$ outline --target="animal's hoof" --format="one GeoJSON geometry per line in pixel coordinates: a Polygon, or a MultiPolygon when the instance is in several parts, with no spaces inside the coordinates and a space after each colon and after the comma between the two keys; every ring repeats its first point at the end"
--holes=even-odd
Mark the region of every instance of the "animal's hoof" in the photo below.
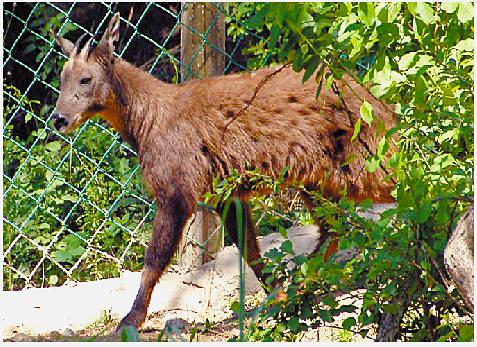
{"type": "Polygon", "coordinates": [[[136,330],[143,324],[146,318],[146,311],[142,309],[135,309],[133,308],[121,321],[118,326],[116,330],[116,333],[120,333],[123,328],[126,327],[132,327],[136,330]]]}
{"type": "Polygon", "coordinates": [[[125,327],[126,327],[126,325],[122,325],[122,323],[120,323],[116,328],[114,332],[115,335],[120,336],[121,334],[122,329],[125,327]]]}
{"type": "Polygon", "coordinates": [[[117,327],[115,331],[115,334],[120,336],[122,331],[125,330],[123,329],[129,330],[133,329],[137,331],[138,328],[141,324],[134,319],[134,318],[129,315],[127,315],[127,316],[123,318],[117,327]]]}

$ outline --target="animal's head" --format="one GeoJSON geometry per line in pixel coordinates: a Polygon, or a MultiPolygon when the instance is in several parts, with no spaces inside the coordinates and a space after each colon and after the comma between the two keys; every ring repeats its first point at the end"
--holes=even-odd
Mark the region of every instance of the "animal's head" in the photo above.
{"type": "Polygon", "coordinates": [[[63,51],[69,57],[61,73],[61,80],[60,91],[53,117],[54,125],[57,130],[68,133],[74,130],[94,115],[106,109],[111,102],[112,92],[110,83],[112,71],[114,44],[119,38],[119,28],[120,20],[119,13],[115,13],[101,39],[96,47],[92,47],[92,38],[80,49],[80,45],[84,35],[74,44],[66,38],[55,36],[56,41],[63,51]]]}

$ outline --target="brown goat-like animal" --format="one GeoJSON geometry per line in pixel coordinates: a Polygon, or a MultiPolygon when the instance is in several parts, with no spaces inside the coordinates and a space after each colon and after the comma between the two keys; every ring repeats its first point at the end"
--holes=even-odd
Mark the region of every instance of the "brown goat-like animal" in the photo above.
{"type": "MultiPolygon", "coordinates": [[[[332,91],[323,90],[317,102],[315,95],[317,86],[315,81],[302,82],[302,74],[295,73],[288,67],[271,68],[173,85],[163,83],[139,69],[113,56],[114,44],[119,35],[119,14],[115,14],[96,48],[90,47],[91,40],[81,49],[65,38],[56,37],[58,43],[69,58],[61,74],[61,90],[53,117],[56,129],[69,133],[93,115],[98,115],[107,121],[137,150],[144,181],[154,195],[157,207],[152,236],[145,257],[145,265],[139,290],[131,310],[121,322],[120,327],[127,325],[138,327],[144,322],[153,289],[177,249],[183,229],[205,192],[210,191],[213,179],[218,175],[224,178],[234,169],[243,172],[251,166],[272,177],[278,177],[282,168],[289,167],[285,183],[302,182],[309,189],[320,189],[327,197],[338,198],[345,194],[358,201],[369,198],[377,202],[391,202],[392,182],[385,179],[386,173],[380,166],[373,174],[364,170],[364,158],[375,151],[383,134],[376,134],[376,126],[363,126],[359,140],[351,141],[355,122],[360,118],[359,108],[361,103],[355,92],[373,105],[376,123],[381,123],[385,129],[393,127],[396,122],[395,116],[373,97],[366,89],[349,78],[336,82],[336,86],[344,91],[341,96],[332,91]],[[352,153],[357,159],[346,165],[342,165],[352,153]],[[342,86],[349,83],[354,92],[342,86]]],[[[236,193],[243,202],[244,230],[246,234],[249,263],[260,257],[255,231],[246,202],[249,192],[244,188],[236,193]]],[[[233,203],[225,225],[234,242],[239,243],[233,203]]],[[[263,280],[261,263],[251,266],[259,279],[263,280]]],[[[304,199],[309,205],[312,199],[304,199]]]]}

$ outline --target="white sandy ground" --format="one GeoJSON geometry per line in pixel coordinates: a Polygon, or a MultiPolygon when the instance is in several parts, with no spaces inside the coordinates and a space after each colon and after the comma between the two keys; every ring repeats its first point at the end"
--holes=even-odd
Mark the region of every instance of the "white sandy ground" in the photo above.
{"type": "MultiPolygon", "coordinates": [[[[64,331],[70,328],[74,332],[86,328],[99,319],[104,312],[108,312],[112,318],[121,318],[128,312],[135,297],[140,281],[140,272],[123,272],[121,277],[90,282],[83,282],[48,288],[32,288],[19,291],[10,291],[2,292],[0,304],[4,339],[9,339],[18,333],[34,336],[48,333],[52,331],[64,331]]],[[[160,313],[163,322],[169,319],[180,318],[190,322],[218,321],[230,318],[232,313],[229,309],[231,302],[238,299],[239,276],[238,249],[234,246],[229,246],[220,251],[215,260],[206,264],[199,269],[184,274],[178,266],[171,266],[156,285],[149,308],[149,314],[160,313]]],[[[288,237],[292,242],[295,254],[305,254],[312,251],[318,238],[317,227],[309,225],[288,229],[288,237]]],[[[246,296],[256,295],[264,297],[263,291],[251,269],[246,267],[246,296]]],[[[262,254],[272,248],[279,247],[283,239],[277,232],[259,239],[262,254]]]]}

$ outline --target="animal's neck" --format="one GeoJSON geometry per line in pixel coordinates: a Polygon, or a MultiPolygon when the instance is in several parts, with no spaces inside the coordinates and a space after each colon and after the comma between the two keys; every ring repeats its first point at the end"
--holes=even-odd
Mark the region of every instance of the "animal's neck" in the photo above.
{"type": "Polygon", "coordinates": [[[174,86],[160,81],[142,70],[126,62],[116,59],[113,65],[112,78],[111,80],[112,92],[108,102],[107,111],[100,115],[108,121],[136,151],[146,142],[153,127],[160,126],[165,109],[168,107],[168,100],[175,100],[170,98],[174,86]]]}

